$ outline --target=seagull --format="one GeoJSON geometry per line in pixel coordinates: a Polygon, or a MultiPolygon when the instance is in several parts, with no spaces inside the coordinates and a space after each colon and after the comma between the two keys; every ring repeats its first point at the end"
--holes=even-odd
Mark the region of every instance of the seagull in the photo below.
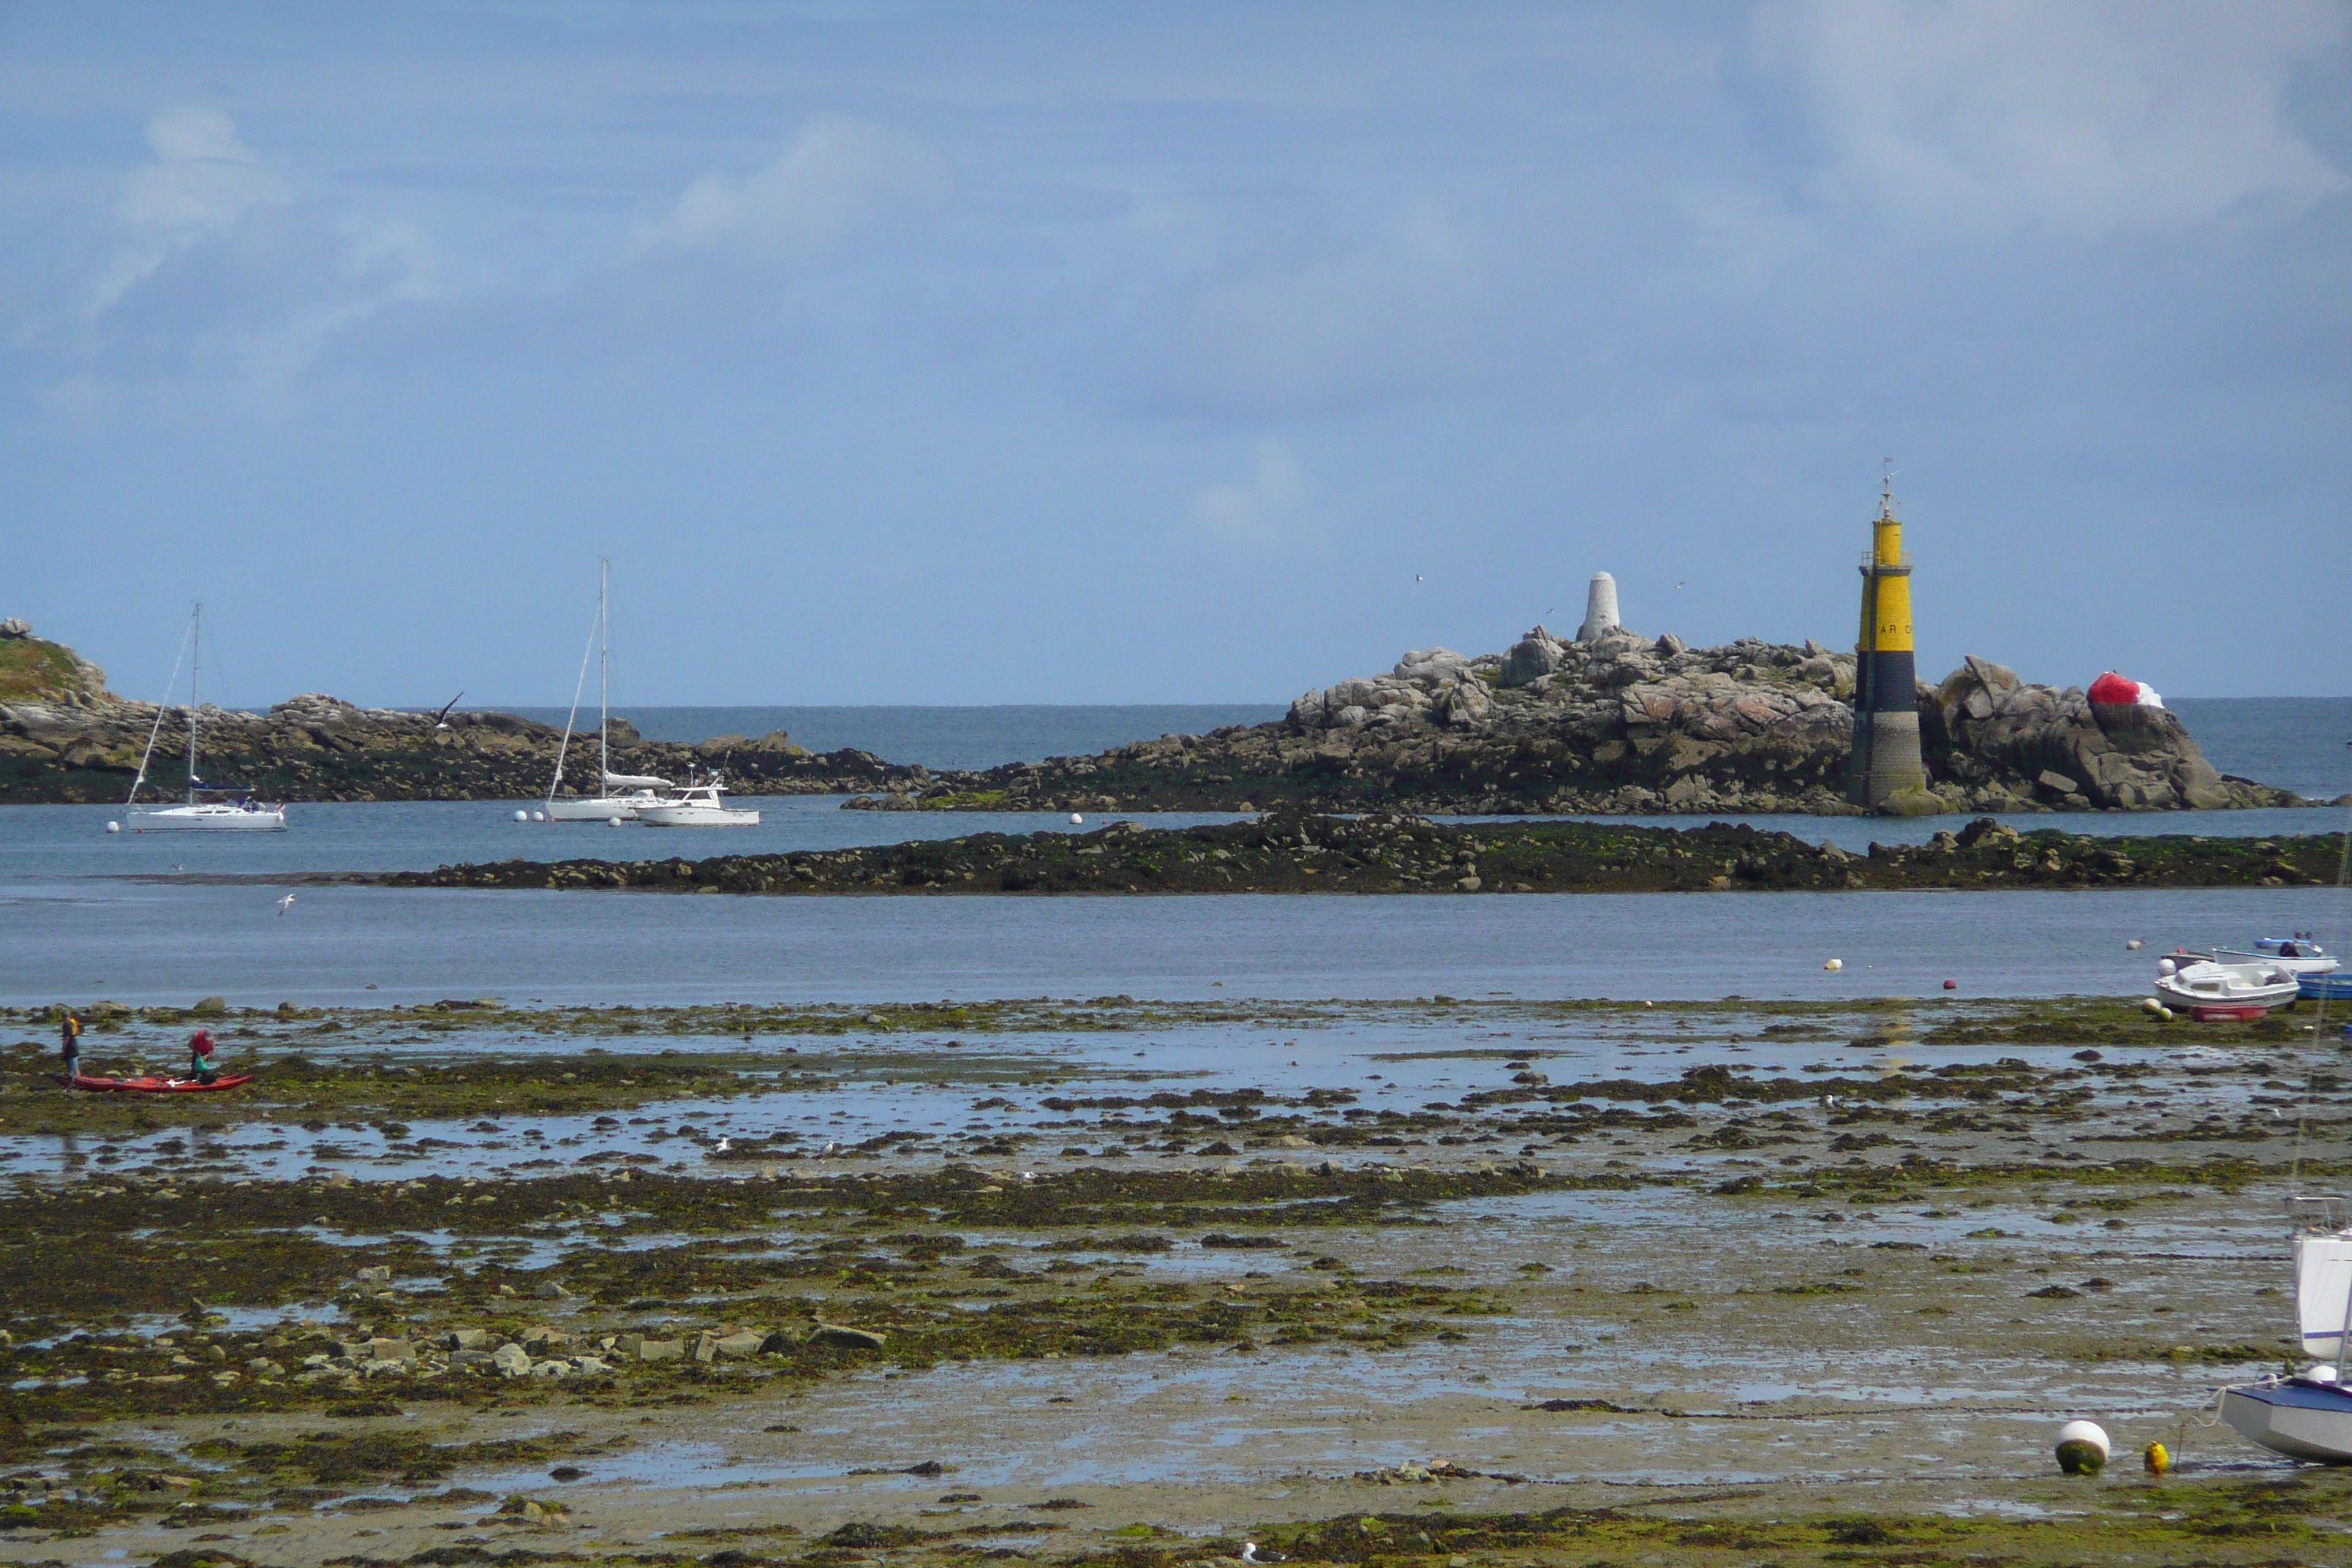
{"type": "Polygon", "coordinates": [[[1423,575],[1420,574],[1415,574],[1415,583],[1419,583],[1423,581],[1423,575]]]}
{"type": "Polygon", "coordinates": [[[1240,1562],[1254,1565],[1284,1562],[1287,1560],[1286,1555],[1269,1549],[1262,1554],[1255,1542],[1245,1542],[1244,1549],[1240,1555],[1240,1562]]]}
{"type": "Polygon", "coordinates": [[[462,690],[434,715],[436,730],[446,730],[450,728],[446,721],[446,716],[455,706],[457,701],[462,699],[463,694],[462,690]]]}
{"type": "Polygon", "coordinates": [[[1677,590],[1686,586],[1686,581],[1677,582],[1675,585],[1677,590]]]}
{"type": "Polygon", "coordinates": [[[728,1152],[731,1146],[731,1138],[723,1135],[718,1140],[713,1152],[722,1153],[728,1152]]]}
{"type": "Polygon", "coordinates": [[[828,1155],[835,1152],[837,1145],[835,1142],[829,1140],[821,1152],[828,1155]]]}
{"type": "Polygon", "coordinates": [[[1839,1102],[1836,1096],[1832,1094],[1825,1094],[1821,1097],[1821,1104],[1825,1109],[1835,1109],[1839,1102]]]}
{"type": "Polygon", "coordinates": [[[296,895],[290,892],[275,902],[278,912],[282,918],[296,901],[296,895]]]}

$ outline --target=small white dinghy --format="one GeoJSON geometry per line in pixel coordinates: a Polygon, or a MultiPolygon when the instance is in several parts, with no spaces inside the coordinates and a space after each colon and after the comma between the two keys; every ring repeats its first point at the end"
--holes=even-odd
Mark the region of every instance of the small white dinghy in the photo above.
{"type": "Polygon", "coordinates": [[[669,799],[636,807],[636,820],[652,826],[755,826],[761,820],[757,809],[730,807],[721,804],[721,777],[714,773],[705,784],[689,784],[669,799]]]}
{"type": "Polygon", "coordinates": [[[2291,1206],[2318,1207],[2324,1223],[2302,1227],[2294,1241],[2298,1326],[2303,1354],[2315,1361],[2301,1375],[2274,1377],[2222,1390],[2220,1413],[2232,1428],[2257,1445],[2295,1458],[2332,1464],[2352,1463],[2352,1389],[2338,1382],[2352,1301],[2352,1230],[2336,1225],[2332,1200],[2291,1200],[2291,1206]]]}
{"type": "Polygon", "coordinates": [[[2160,960],[2155,989],[2170,1006],[2193,1010],[2228,1008],[2242,1016],[2294,1003],[2299,994],[2297,978],[2273,961],[2258,959],[2227,961],[2206,955],[2183,953],[2160,960]]]}

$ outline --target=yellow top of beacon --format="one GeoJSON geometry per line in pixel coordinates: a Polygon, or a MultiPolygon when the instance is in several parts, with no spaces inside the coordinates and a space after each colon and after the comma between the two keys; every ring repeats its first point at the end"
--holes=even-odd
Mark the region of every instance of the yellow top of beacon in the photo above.
{"type": "Polygon", "coordinates": [[[1864,640],[1864,649],[1889,652],[1913,651],[1913,631],[1908,584],[1909,564],[1902,551],[1901,522],[1892,512],[1891,484],[1882,494],[1882,511],[1874,521],[1872,565],[1865,579],[1864,640]]]}

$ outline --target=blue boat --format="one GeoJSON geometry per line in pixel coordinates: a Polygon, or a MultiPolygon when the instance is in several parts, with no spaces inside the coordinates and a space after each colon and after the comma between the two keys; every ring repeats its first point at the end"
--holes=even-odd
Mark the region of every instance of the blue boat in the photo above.
{"type": "Polygon", "coordinates": [[[2338,971],[2333,973],[2300,975],[2297,982],[2299,997],[2308,999],[2352,1000],[2352,973],[2338,971]]]}

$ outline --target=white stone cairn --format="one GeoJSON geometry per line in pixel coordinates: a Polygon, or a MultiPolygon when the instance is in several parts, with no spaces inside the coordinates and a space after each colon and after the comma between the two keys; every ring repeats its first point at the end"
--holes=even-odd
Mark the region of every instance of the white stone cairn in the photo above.
{"type": "Polygon", "coordinates": [[[1616,586],[1611,574],[1605,571],[1595,574],[1589,587],[1587,613],[1576,637],[1579,643],[1590,643],[1620,629],[1619,611],[1616,586]]]}

